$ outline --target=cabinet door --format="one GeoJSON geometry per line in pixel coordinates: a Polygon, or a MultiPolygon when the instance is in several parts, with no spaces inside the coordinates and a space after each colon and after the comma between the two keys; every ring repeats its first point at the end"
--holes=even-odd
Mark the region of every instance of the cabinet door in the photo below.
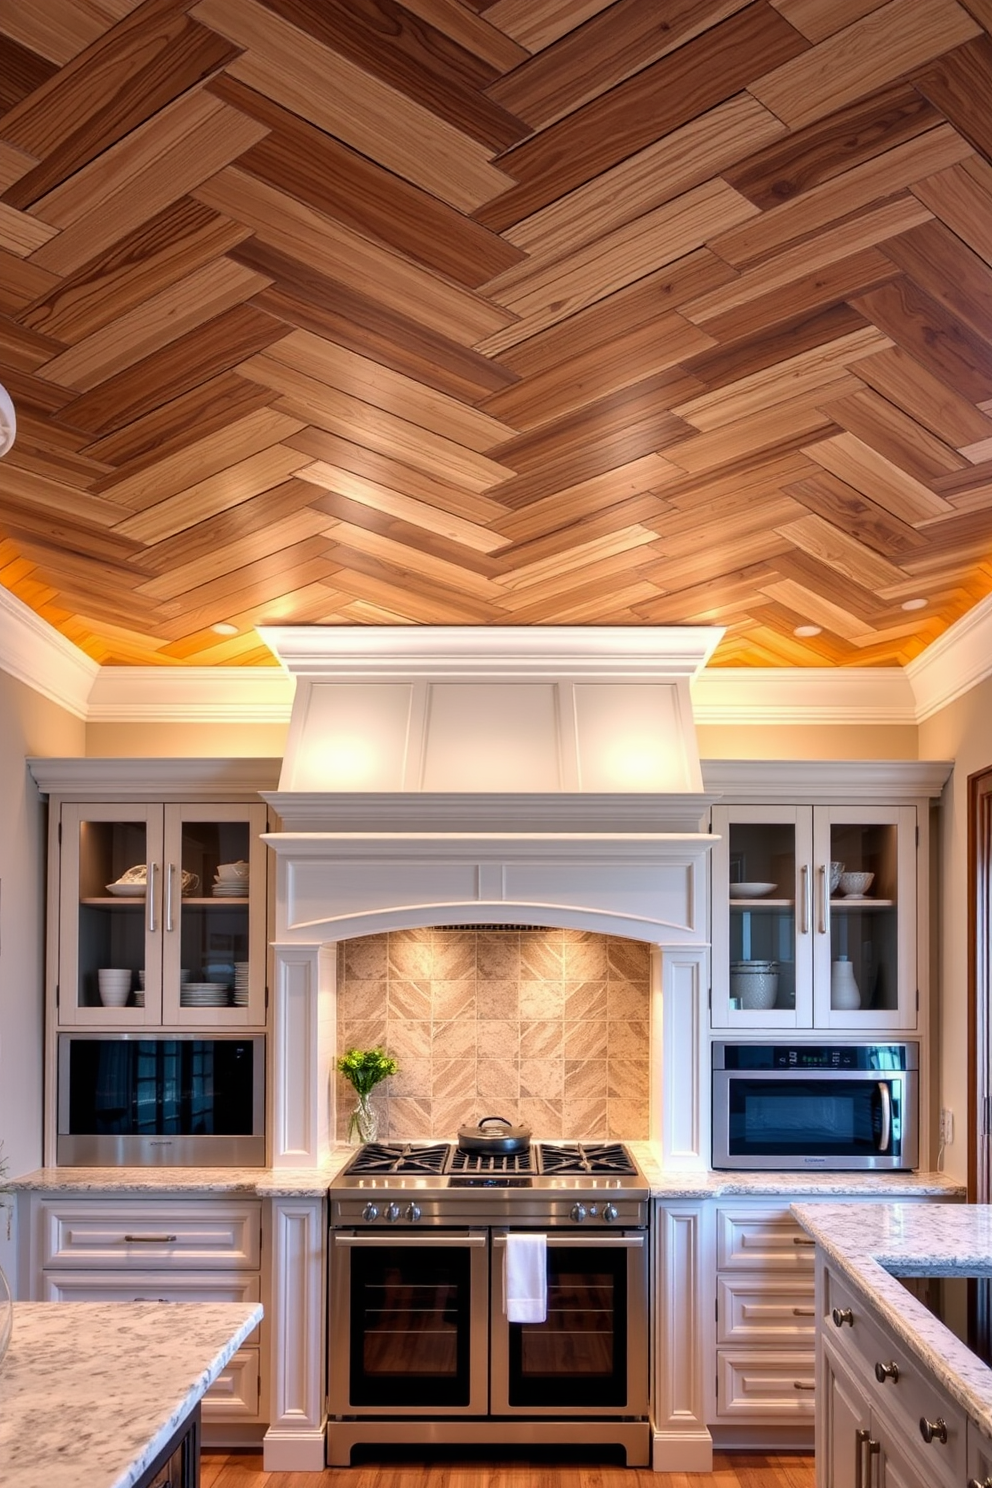
{"type": "Polygon", "coordinates": [[[820,1370],[817,1386],[818,1409],[816,1415],[816,1466],[817,1488],[868,1488],[872,1480],[871,1457],[877,1454],[877,1443],[873,1444],[870,1431],[871,1417],[870,1402],[854,1378],[824,1339],[820,1346],[820,1370]]]}
{"type": "Polygon", "coordinates": [[[712,855],[713,986],[712,1021],[714,1027],[784,1028],[809,1026],[812,1020],[812,886],[810,876],[812,849],[812,812],[810,806],[713,807],[712,830],[719,836],[712,855]]]}
{"type": "Polygon", "coordinates": [[[59,866],[58,1017],[61,1024],[132,1027],[160,1021],[162,988],[162,807],[137,804],[70,804],[63,805],[61,817],[61,849],[59,866]]]}
{"type": "Polygon", "coordinates": [[[187,1026],[245,1026],[265,1023],[266,932],[265,847],[260,838],[266,827],[266,807],[259,805],[166,805],[162,872],[163,1018],[166,1023],[187,1026]]]}
{"type": "Polygon", "coordinates": [[[913,807],[829,807],[817,808],[814,817],[814,955],[814,1025],[838,1029],[907,1030],[917,1027],[916,896],[916,813],[913,807]]]}

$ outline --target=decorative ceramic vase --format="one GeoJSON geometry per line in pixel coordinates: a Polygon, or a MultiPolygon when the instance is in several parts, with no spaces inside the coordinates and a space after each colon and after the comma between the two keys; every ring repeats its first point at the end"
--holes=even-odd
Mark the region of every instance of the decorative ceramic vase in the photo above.
{"type": "Polygon", "coordinates": [[[831,1010],[853,1010],[861,1007],[861,995],[854,976],[853,967],[849,959],[843,955],[832,963],[831,974],[831,1010]]]}
{"type": "Polygon", "coordinates": [[[13,1303],[9,1285],[4,1272],[0,1267],[0,1361],[2,1361],[10,1342],[13,1324],[13,1303]]]}
{"type": "Polygon", "coordinates": [[[376,1141],[378,1136],[379,1120],[378,1112],[372,1103],[370,1094],[359,1094],[357,1104],[351,1116],[349,1124],[349,1140],[357,1139],[364,1144],[376,1141]]]}

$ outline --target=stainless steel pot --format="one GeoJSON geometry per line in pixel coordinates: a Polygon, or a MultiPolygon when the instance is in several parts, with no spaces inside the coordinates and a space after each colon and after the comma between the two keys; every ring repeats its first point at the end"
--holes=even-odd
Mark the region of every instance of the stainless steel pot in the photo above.
{"type": "Polygon", "coordinates": [[[515,1126],[506,1118],[498,1116],[488,1116],[481,1119],[477,1126],[466,1126],[459,1129],[457,1144],[459,1149],[466,1152],[491,1155],[508,1155],[525,1151],[529,1146],[532,1134],[528,1127],[515,1126]],[[495,1124],[497,1129],[491,1130],[487,1129],[495,1124]]]}

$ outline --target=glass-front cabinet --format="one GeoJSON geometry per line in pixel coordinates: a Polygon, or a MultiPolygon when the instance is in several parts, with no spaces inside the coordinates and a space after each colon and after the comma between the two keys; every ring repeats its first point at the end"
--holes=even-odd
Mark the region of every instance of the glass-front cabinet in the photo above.
{"type": "Polygon", "coordinates": [[[237,1026],[265,1024],[265,848],[259,837],[267,824],[264,804],[67,802],[62,804],[59,870],[58,1017],[59,1024],[237,1026]]]}
{"type": "Polygon", "coordinates": [[[713,832],[719,836],[713,852],[713,1027],[905,1030],[917,1027],[916,891],[916,808],[801,804],[713,807],[713,832]]]}

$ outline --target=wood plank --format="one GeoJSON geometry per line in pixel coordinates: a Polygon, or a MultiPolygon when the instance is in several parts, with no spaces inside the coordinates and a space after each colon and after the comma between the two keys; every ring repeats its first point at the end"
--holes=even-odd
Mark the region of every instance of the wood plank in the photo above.
{"type": "Polygon", "coordinates": [[[981,28],[956,0],[914,0],[911,24],[907,24],[906,7],[902,0],[892,0],[799,55],[771,68],[749,84],[754,95],[793,129],[808,124],[925,64],[955,46],[981,34],[981,28]]]}
{"type": "MultiPolygon", "coordinates": [[[[523,123],[485,93],[486,88],[500,70],[454,40],[446,29],[437,28],[423,15],[420,24],[412,22],[409,7],[386,0],[263,0],[267,7],[395,92],[429,109],[434,116],[495,152],[508,146],[528,132],[523,123]],[[390,43],[383,46],[384,18],[390,43]]],[[[521,60],[514,48],[515,62],[521,60]]]]}
{"type": "Polygon", "coordinates": [[[815,436],[833,432],[835,427],[827,417],[804,398],[791,403],[783,403],[741,421],[676,442],[670,442],[665,448],[665,457],[688,474],[701,474],[722,464],[760,453],[780,453],[790,448],[799,448],[815,436]]]}
{"type": "Polygon", "coordinates": [[[135,513],[186,490],[195,480],[221,473],[237,460],[267,449],[300,429],[303,422],[270,409],[264,409],[228,423],[218,431],[190,441],[181,449],[158,461],[150,468],[107,483],[105,495],[117,508],[120,522],[122,507],[135,513]]]}
{"type": "Polygon", "coordinates": [[[955,233],[986,263],[992,264],[992,165],[973,156],[963,164],[916,183],[914,193],[949,229],[955,233]]]}
{"type": "Polygon", "coordinates": [[[495,355],[507,347],[565,319],[619,289],[702,246],[709,239],[753,214],[755,210],[746,200],[718,181],[701,186],[569,256],[567,263],[549,266],[528,275],[525,267],[508,272],[488,287],[488,293],[520,317],[515,323],[478,343],[479,350],[495,355]]]}
{"type": "Polygon", "coordinates": [[[774,0],[776,7],[785,18],[811,42],[818,42],[844,29],[878,8],[878,0],[824,0],[774,0]]]}
{"type": "Polygon", "coordinates": [[[249,299],[270,281],[222,256],[192,272],[183,280],[155,294],[120,317],[87,336],[47,363],[42,375],[59,384],[84,392],[139,362],[198,327],[249,299]]]}
{"type": "Polygon", "coordinates": [[[334,264],[334,277],[352,289],[462,345],[470,346],[509,323],[514,317],[469,290],[438,278],[406,259],[359,236],[341,224],[233,167],[219,172],[193,192],[197,199],[223,214],[247,224],[263,243],[304,263],[334,264]]]}
{"type": "MultiPolygon", "coordinates": [[[[249,355],[269,345],[284,333],[283,325],[251,306],[238,305],[80,396],[65,405],[64,422],[93,436],[110,435],[136,426],[138,446],[148,437],[154,442],[167,441],[175,430],[197,426],[209,412],[215,380],[249,355]],[[196,404],[196,390],[201,388],[202,408],[196,404]]],[[[244,379],[236,379],[233,401],[258,406],[265,400],[246,393],[244,379]]],[[[123,432],[125,447],[131,443],[131,435],[123,432]]]]}
{"type": "MultiPolygon", "coordinates": [[[[308,541],[326,531],[329,525],[327,515],[305,506],[282,516],[274,516],[261,531],[239,532],[228,543],[212,545],[212,550],[183,558],[178,554],[172,563],[153,578],[141,580],[137,592],[151,599],[168,600],[179,598],[217,580],[218,575],[244,569],[259,560],[308,541]]],[[[181,536],[191,530],[195,533],[200,524],[192,529],[181,529],[181,536]]],[[[173,545],[178,548],[178,539],[173,535],[173,545]]],[[[265,494],[269,495],[273,488],[267,488],[265,494]]]]}
{"type": "Polygon", "coordinates": [[[851,537],[816,515],[809,515],[778,529],[781,536],[844,578],[870,591],[883,588],[886,583],[899,583],[904,576],[899,568],[862,543],[851,537]]]}
{"type": "Polygon", "coordinates": [[[211,31],[186,18],[175,0],[146,0],[128,18],[108,32],[0,122],[3,137],[39,158],[39,164],[8,192],[5,200],[26,210],[180,96],[214,74],[237,55],[237,49],[211,31]]]}
{"type": "Polygon", "coordinates": [[[705,324],[706,331],[718,342],[727,343],[754,337],[765,338],[778,327],[793,325],[897,278],[898,270],[886,253],[876,248],[867,248],[797,277],[773,292],[750,299],[722,314],[708,317],[705,324]]]}
{"type": "Polygon", "coordinates": [[[824,409],[839,425],[926,485],[942,474],[962,469],[967,463],[956,451],[932,435],[907,413],[871,389],[864,389],[853,396],[825,405],[824,409]]]}
{"type": "Polygon", "coordinates": [[[239,366],[238,373],[271,389],[278,396],[275,407],[301,423],[312,423],[346,439],[365,444],[393,458],[441,476],[452,483],[463,482],[469,489],[483,492],[507,473],[500,463],[388,412],[338,391],[262,352],[239,366]]]}
{"type": "Polygon", "coordinates": [[[422,523],[414,523],[353,499],[336,490],[337,481],[324,486],[311,486],[311,504],[315,512],[324,513],[325,523],[336,522],[360,527],[392,539],[401,544],[418,548],[425,553],[487,577],[496,577],[499,572],[498,564],[493,556],[437,532],[428,531],[422,523]]]}
{"type": "Polygon", "coordinates": [[[853,303],[859,309],[895,342],[965,396],[977,402],[992,395],[992,345],[974,333],[945,308],[905,277],[856,299],[853,303]]]}
{"type": "Polygon", "coordinates": [[[614,0],[495,0],[494,4],[485,6],[485,17],[529,52],[537,52],[608,7],[614,0]]]}
{"type": "Polygon", "coordinates": [[[210,85],[210,92],[254,118],[271,132],[242,155],[239,168],[360,233],[472,289],[521,260],[521,251],[426,191],[408,183],[234,79],[223,76],[210,85]]]}
{"type": "Polygon", "coordinates": [[[203,94],[193,94],[168,107],[77,174],[33,209],[46,222],[58,216],[61,233],[33,254],[33,261],[57,273],[68,275],[140,225],[148,217],[184,196],[251,145],[261,132],[259,125],[203,94]]]}
{"type": "Polygon", "coordinates": [[[686,369],[700,384],[700,392],[716,390],[754,374],[774,369],[779,363],[872,328],[864,317],[844,302],[833,304],[811,316],[797,318],[773,327],[765,334],[751,334],[699,354],[686,364],[686,369]]]}
{"type": "Polygon", "coordinates": [[[909,187],[921,178],[958,164],[973,153],[971,146],[949,125],[940,125],[805,192],[796,199],[764,211],[761,215],[712,241],[713,250],[739,268],[783,249],[785,245],[806,237],[865,208],[877,200],[909,187]]]}
{"type": "Polygon", "coordinates": [[[86,47],[97,41],[111,19],[134,8],[139,0],[130,0],[117,11],[99,0],[85,5],[67,5],[64,0],[32,0],[32,5],[19,7],[5,6],[0,22],[2,33],[54,64],[63,66],[86,47]]]}
{"type": "MultiPolygon", "coordinates": [[[[668,502],[655,494],[673,468],[660,456],[650,455],[538,500],[493,522],[493,529],[517,544],[529,542],[574,528],[576,523],[597,516],[608,517],[614,513],[616,525],[621,525],[627,514],[632,509],[631,498],[652,494],[652,502],[640,519],[650,523],[668,508],[668,502]]],[[[641,512],[642,508],[639,502],[636,509],[641,512]]]]}
{"type": "Polygon", "coordinates": [[[395,617],[387,623],[403,620],[412,623],[437,624],[482,624],[492,622],[492,603],[472,598],[459,588],[441,584],[435,578],[423,579],[402,566],[402,560],[396,565],[337,543],[329,550],[340,566],[334,576],[334,585],[337,590],[375,605],[395,617]]]}
{"type": "Polygon", "coordinates": [[[986,103],[992,93],[992,37],[984,34],[946,53],[913,77],[914,85],[987,160],[992,153],[992,123],[986,103]]]}
{"type": "Polygon", "coordinates": [[[505,174],[490,163],[490,151],[432,112],[371,75],[364,68],[317,41],[254,0],[198,0],[189,13],[245,50],[228,71],[231,76],[273,99],[366,156],[459,209],[468,213],[511,183],[505,174]]]}
{"type": "Polygon", "coordinates": [[[555,122],[742,9],[750,0],[618,0],[605,12],[589,20],[490,85],[486,93],[536,130],[555,122]]]}
{"type": "Polygon", "coordinates": [[[757,140],[745,158],[723,170],[726,181],[764,211],[779,206],[926,132],[943,122],[941,114],[910,83],[901,80],[861,98],[802,129],[790,131],[781,126],[778,137],[763,146],[757,140]]]}
{"type": "Polygon", "coordinates": [[[461,47],[499,72],[509,71],[527,59],[529,52],[486,15],[475,15],[458,0],[404,0],[404,9],[428,21],[461,47]]]}
{"type": "MultiPolygon", "coordinates": [[[[189,526],[173,536],[148,545],[132,540],[142,572],[155,575],[166,574],[174,567],[210,561],[213,554],[222,551],[238,540],[263,537],[269,523],[283,523],[312,504],[314,492],[311,484],[292,478],[240,503],[237,507],[227,508],[189,526]]],[[[323,525],[328,525],[325,515],[323,525]]]]}
{"type": "Polygon", "coordinates": [[[343,522],[337,524],[333,532],[334,543],[389,563],[398,569],[425,580],[436,581],[449,587],[455,592],[480,600],[494,600],[500,594],[500,586],[491,579],[444,559],[437,558],[420,550],[364,528],[343,522]]]}
{"type": "Polygon", "coordinates": [[[211,515],[237,505],[242,501],[280,484],[300,469],[305,457],[287,446],[274,444],[244,459],[236,460],[220,471],[154,504],[147,503],[117,523],[115,531],[147,543],[158,542],[211,515]]]}
{"type": "MultiPolygon", "coordinates": [[[[0,49],[0,115],[8,113],[45,83],[58,69],[56,64],[7,34],[0,49]]],[[[0,16],[0,31],[6,31],[5,19],[0,16]]]]}
{"type": "Polygon", "coordinates": [[[508,545],[509,539],[451,513],[322,461],[318,461],[299,470],[299,479],[336,492],[351,502],[364,505],[375,511],[400,518],[407,525],[427,531],[482,553],[493,553],[508,545]]]}
{"type": "Polygon", "coordinates": [[[160,290],[175,283],[242,241],[250,230],[218,215],[187,197],[169,205],[74,274],[50,283],[19,318],[23,323],[71,344],[100,329],[160,290]]]}
{"type": "Polygon", "coordinates": [[[688,122],[693,117],[727,100],[751,82],[758,58],[775,66],[807,49],[804,40],[766,4],[757,2],[605,94],[501,156],[501,165],[520,182],[476,212],[476,219],[500,232],[688,122]]]}
{"type": "Polygon", "coordinates": [[[851,433],[847,432],[805,447],[804,452],[811,459],[906,523],[915,525],[927,519],[952,513],[951,505],[912,476],[851,433]]]}
{"type": "Polygon", "coordinates": [[[728,166],[740,160],[742,152],[782,136],[785,127],[745,92],[729,99],[634,154],[586,184],[562,195],[545,207],[507,229],[503,237],[543,262],[567,255],[580,246],[630,222],[719,174],[729,181],[728,166]]]}
{"type": "Polygon", "coordinates": [[[866,359],[859,364],[859,376],[875,390],[888,399],[937,437],[945,440],[951,447],[958,448],[992,434],[992,420],[983,414],[970,402],[904,349],[895,346],[875,357],[866,359]]]}
{"type": "Polygon", "coordinates": [[[56,229],[40,221],[35,217],[0,202],[0,248],[18,257],[25,258],[35,253],[56,235],[56,229]]]}
{"type": "Polygon", "coordinates": [[[224,574],[171,602],[176,612],[175,617],[160,625],[160,631],[165,639],[178,639],[190,632],[226,618],[233,608],[278,601],[288,586],[300,587],[315,582],[336,578],[338,567],[328,555],[328,540],[322,536],[267,555],[230,573],[224,574]]]}
{"type": "Polygon", "coordinates": [[[851,219],[824,230],[813,240],[794,245],[740,274],[737,279],[679,307],[688,319],[704,327],[713,320],[804,278],[811,273],[882,243],[888,239],[930,219],[931,213],[914,195],[907,193],[854,214],[851,219]]]}
{"type": "Polygon", "coordinates": [[[49,293],[59,282],[57,276],[39,268],[21,257],[0,247],[0,313],[17,315],[36,299],[49,293]]]}

